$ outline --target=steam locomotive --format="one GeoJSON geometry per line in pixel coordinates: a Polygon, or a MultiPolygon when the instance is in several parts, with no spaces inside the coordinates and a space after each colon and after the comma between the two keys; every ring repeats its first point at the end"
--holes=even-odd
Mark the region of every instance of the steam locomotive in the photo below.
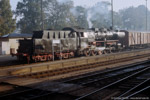
{"type": "Polygon", "coordinates": [[[19,60],[24,60],[25,58],[28,62],[29,63],[31,61],[37,62],[38,61],[45,61],[57,59],[63,59],[75,57],[80,56],[91,56],[100,55],[104,53],[109,53],[113,51],[116,51],[122,48],[122,46],[120,42],[119,44],[119,39],[123,38],[125,36],[125,32],[121,32],[117,31],[116,32],[107,30],[108,29],[101,28],[103,29],[94,28],[87,30],[79,28],[75,28],[67,27],[61,30],[49,30],[35,31],[34,30],[32,39],[28,39],[20,40],[19,43],[18,52],[16,55],[19,60]]]}

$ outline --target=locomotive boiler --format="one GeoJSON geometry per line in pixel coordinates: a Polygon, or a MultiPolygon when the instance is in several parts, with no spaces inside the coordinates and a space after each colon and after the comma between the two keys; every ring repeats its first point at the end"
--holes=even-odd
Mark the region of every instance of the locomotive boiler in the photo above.
{"type": "Polygon", "coordinates": [[[83,29],[75,28],[73,28],[68,27],[61,30],[49,30],[35,31],[31,40],[27,40],[27,39],[18,41],[20,44],[18,50],[17,56],[19,60],[23,59],[27,59],[28,63],[30,61],[38,62],[36,61],[42,61],[58,59],[62,59],[80,56],[91,56],[100,55],[104,53],[110,52],[118,50],[121,46],[119,42],[119,39],[124,37],[125,36],[125,32],[119,32],[110,31],[106,29],[101,29],[95,28],[87,30],[83,29]]]}

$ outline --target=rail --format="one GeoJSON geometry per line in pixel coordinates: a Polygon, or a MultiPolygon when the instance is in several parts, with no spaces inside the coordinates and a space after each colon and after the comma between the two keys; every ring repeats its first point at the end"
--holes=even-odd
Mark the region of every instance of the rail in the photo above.
{"type": "Polygon", "coordinates": [[[74,100],[81,100],[89,96],[101,91],[109,87],[113,87],[112,86],[117,84],[130,78],[134,76],[144,72],[148,70],[149,68],[150,70],[150,67],[146,68],[133,74],[128,76],[124,78],[114,82],[101,88],[96,90],[92,92],[82,96],[74,100]]]}
{"type": "Polygon", "coordinates": [[[105,62],[109,63],[110,61],[114,61],[114,63],[120,60],[121,59],[127,58],[134,57],[138,59],[138,57],[144,55],[142,56],[146,55],[144,56],[150,56],[150,49],[144,49],[146,50],[142,50],[128,51],[119,53],[109,54],[99,56],[91,57],[86,57],[73,59],[60,61],[46,63],[42,64],[28,65],[24,66],[20,68],[16,68],[16,69],[10,72],[13,75],[19,75],[28,74],[40,72],[45,71],[49,71],[59,69],[71,67],[78,66],[86,65],[88,64],[101,63],[105,62]]]}
{"type": "MultiPolygon", "coordinates": [[[[0,99],[4,99],[8,97],[6,96],[10,97],[8,96],[12,97],[12,95],[17,95],[24,94],[25,96],[26,93],[30,93],[31,91],[35,92],[33,91],[39,90],[41,90],[37,88],[40,88],[49,87],[49,85],[40,86],[40,85],[34,88],[28,89],[26,89],[22,91],[15,92],[1,96],[0,95],[0,99]]],[[[35,98],[43,97],[47,95],[51,95],[56,93],[54,92],[46,92],[48,93],[44,92],[43,93],[35,95],[32,96],[34,97],[28,97],[28,100],[37,99],[35,98]]],[[[146,66],[144,67],[140,67],[139,69],[135,69],[137,70],[142,69],[146,67],[148,66],[146,66]]],[[[131,67],[135,66],[134,64],[133,66],[129,66],[131,67]]],[[[108,73],[111,72],[111,71],[108,71],[108,73]]],[[[129,67],[128,65],[127,69],[129,67]]],[[[115,69],[118,70],[120,69],[115,69]]],[[[124,69],[123,67],[122,69],[124,69]]],[[[115,70],[111,70],[113,71],[115,70]]],[[[132,71],[131,69],[130,71],[132,71]]],[[[107,73],[106,71],[105,73],[107,73]]],[[[64,82],[66,82],[65,80],[64,82]]],[[[101,73],[100,72],[100,74],[101,74],[101,73]]]]}

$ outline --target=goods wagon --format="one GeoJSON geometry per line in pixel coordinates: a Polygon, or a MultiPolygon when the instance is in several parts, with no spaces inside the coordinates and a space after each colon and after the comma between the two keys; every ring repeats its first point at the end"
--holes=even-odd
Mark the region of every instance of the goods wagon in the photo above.
{"type": "Polygon", "coordinates": [[[125,37],[121,39],[119,39],[120,43],[126,48],[130,48],[137,47],[135,48],[142,47],[146,47],[150,46],[150,32],[140,32],[136,31],[138,32],[134,31],[126,31],[124,30],[121,32],[125,32],[125,37]]]}

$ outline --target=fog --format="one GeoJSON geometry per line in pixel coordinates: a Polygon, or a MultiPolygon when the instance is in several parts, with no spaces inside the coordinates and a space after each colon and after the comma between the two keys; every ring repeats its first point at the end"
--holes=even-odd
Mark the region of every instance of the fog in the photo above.
{"type": "MultiPolygon", "coordinates": [[[[114,11],[120,11],[118,10],[126,8],[130,6],[135,6],[136,7],[140,5],[145,5],[145,0],[113,0],[114,2],[114,11]]],[[[72,0],[74,1],[74,5],[77,6],[85,6],[83,7],[87,6],[85,7],[90,7],[94,5],[98,2],[103,1],[109,1],[109,2],[112,0],[72,0]]],[[[16,8],[17,2],[22,0],[10,0],[11,5],[13,10],[17,9],[16,8]]],[[[61,2],[68,1],[66,0],[58,0],[61,2]]],[[[148,3],[148,7],[150,10],[150,3],[148,3]]],[[[150,2],[149,0],[148,2],[150,2]]]]}

